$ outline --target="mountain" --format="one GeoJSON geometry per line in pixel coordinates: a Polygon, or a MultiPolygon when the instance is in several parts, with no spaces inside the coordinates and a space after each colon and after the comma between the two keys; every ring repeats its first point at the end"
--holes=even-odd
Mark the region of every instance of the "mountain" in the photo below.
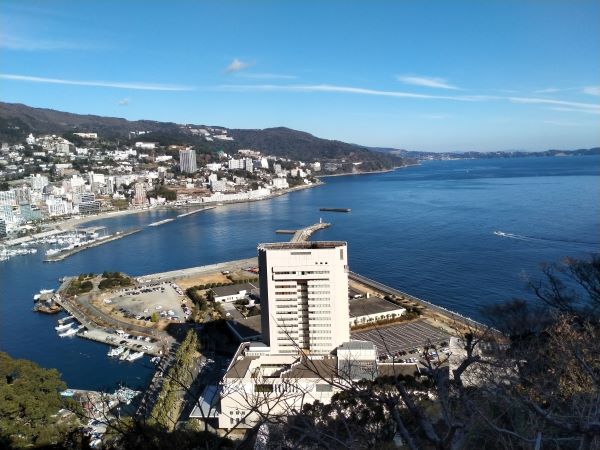
{"type": "Polygon", "coordinates": [[[192,133],[193,128],[206,128],[206,125],[183,125],[170,122],[162,122],[146,120],[132,121],[120,118],[76,114],[47,109],[30,107],[25,105],[0,102],[0,140],[4,142],[22,142],[29,133],[38,134],[55,134],[60,135],[76,132],[97,132],[101,139],[127,141],[139,140],[159,142],[163,145],[176,144],[192,145],[200,152],[208,153],[221,150],[231,153],[241,148],[251,148],[267,154],[295,160],[330,162],[336,164],[340,172],[365,171],[389,169],[411,163],[395,155],[375,151],[363,146],[319,138],[308,133],[282,127],[262,129],[229,129],[219,126],[209,126],[222,130],[235,139],[234,141],[207,141],[200,135],[192,133]],[[141,131],[147,132],[143,136],[130,138],[130,133],[141,131]]]}
{"type": "Polygon", "coordinates": [[[591,155],[600,155],[600,147],[596,147],[588,149],[565,150],[551,149],[543,151],[532,152],[522,151],[505,151],[483,152],[476,151],[458,152],[446,152],[442,153],[436,152],[430,152],[412,151],[390,148],[370,147],[371,150],[397,156],[403,158],[422,160],[449,159],[465,159],[510,158],[532,156],[540,157],[547,156],[591,155]]]}

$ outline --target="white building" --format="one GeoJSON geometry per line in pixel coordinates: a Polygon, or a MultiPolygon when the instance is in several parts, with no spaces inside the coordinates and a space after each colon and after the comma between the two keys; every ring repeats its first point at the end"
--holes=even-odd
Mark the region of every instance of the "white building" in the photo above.
{"type": "Polygon", "coordinates": [[[327,354],[343,343],[350,340],[348,294],[347,246],[345,242],[306,242],[294,243],[284,243],[262,244],[258,247],[258,253],[261,295],[261,323],[264,342],[271,347],[271,351],[276,354],[296,354],[301,351],[313,354],[327,354]]]}
{"type": "Polygon", "coordinates": [[[193,149],[187,148],[189,149],[184,149],[179,151],[180,163],[180,168],[181,172],[186,173],[195,173],[197,170],[197,165],[196,154],[193,149]]]}
{"type": "Polygon", "coordinates": [[[289,187],[289,183],[285,177],[275,177],[277,178],[273,178],[272,183],[273,183],[273,187],[277,189],[285,189],[289,187]]]}
{"type": "Polygon", "coordinates": [[[229,170],[245,169],[244,168],[244,160],[242,159],[238,160],[234,159],[230,159],[229,161],[228,159],[228,166],[229,170]]]}
{"type": "Polygon", "coordinates": [[[29,180],[31,184],[33,190],[42,191],[44,187],[48,185],[49,181],[48,177],[44,176],[40,174],[38,174],[30,176],[29,180]]]}
{"type": "Polygon", "coordinates": [[[135,142],[135,147],[138,148],[146,150],[150,150],[155,149],[158,147],[158,143],[156,142],[149,142],[137,141],[139,142],[135,142]]]}
{"type": "Polygon", "coordinates": [[[137,181],[134,185],[134,195],[131,203],[135,206],[140,207],[146,206],[148,202],[145,184],[137,181]]]}
{"type": "Polygon", "coordinates": [[[97,139],[98,137],[97,133],[87,132],[78,132],[73,134],[80,137],[84,139],[97,139]]]}

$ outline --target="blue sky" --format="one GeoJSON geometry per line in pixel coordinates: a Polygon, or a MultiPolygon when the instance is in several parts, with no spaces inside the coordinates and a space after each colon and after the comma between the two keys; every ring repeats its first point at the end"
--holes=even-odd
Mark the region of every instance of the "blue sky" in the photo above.
{"type": "Polygon", "coordinates": [[[0,8],[0,100],[73,112],[244,128],[289,127],[313,133],[318,136],[369,145],[432,151],[582,148],[600,145],[600,1],[339,1],[222,2],[180,1],[2,1],[0,8]]]}

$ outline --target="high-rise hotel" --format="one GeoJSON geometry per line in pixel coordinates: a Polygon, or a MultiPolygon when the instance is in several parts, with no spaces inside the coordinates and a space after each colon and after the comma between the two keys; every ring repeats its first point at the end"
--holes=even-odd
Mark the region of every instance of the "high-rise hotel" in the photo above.
{"type": "Polygon", "coordinates": [[[258,253],[261,295],[261,322],[263,342],[269,346],[272,354],[296,354],[300,352],[311,354],[327,354],[340,345],[350,340],[349,325],[347,246],[345,242],[314,242],[260,244],[258,253]]]}
{"type": "Polygon", "coordinates": [[[197,170],[197,165],[196,154],[194,149],[185,149],[179,151],[180,165],[180,169],[182,173],[195,173],[197,170]]]}
{"type": "Polygon", "coordinates": [[[301,410],[304,404],[318,401],[326,405],[341,388],[354,380],[374,377],[377,369],[375,345],[371,342],[350,340],[348,288],[347,246],[345,242],[296,242],[259,244],[258,251],[260,289],[261,321],[263,342],[243,342],[234,356],[219,386],[211,391],[210,400],[199,401],[197,417],[218,419],[218,428],[250,428],[272,417],[286,415],[301,410]],[[219,403],[216,409],[207,408],[214,402],[219,403]]]}

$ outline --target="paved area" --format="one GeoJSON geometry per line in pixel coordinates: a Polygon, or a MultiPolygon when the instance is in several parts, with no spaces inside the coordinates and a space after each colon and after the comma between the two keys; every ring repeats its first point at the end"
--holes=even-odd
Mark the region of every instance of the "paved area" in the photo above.
{"type": "Polygon", "coordinates": [[[168,283],[155,284],[145,285],[119,290],[109,297],[111,307],[121,310],[125,314],[129,314],[135,317],[150,317],[154,312],[165,317],[178,317],[182,322],[184,319],[184,313],[181,307],[181,304],[184,297],[179,294],[173,284],[168,283]],[[172,315],[167,313],[172,311],[172,315]]]}
{"type": "Polygon", "coordinates": [[[402,350],[411,350],[417,347],[422,347],[428,343],[439,344],[443,342],[448,342],[449,336],[441,331],[422,321],[403,323],[392,326],[365,331],[352,332],[351,337],[355,340],[363,340],[370,341],[376,344],[379,355],[391,354],[390,355],[402,350]]]}

